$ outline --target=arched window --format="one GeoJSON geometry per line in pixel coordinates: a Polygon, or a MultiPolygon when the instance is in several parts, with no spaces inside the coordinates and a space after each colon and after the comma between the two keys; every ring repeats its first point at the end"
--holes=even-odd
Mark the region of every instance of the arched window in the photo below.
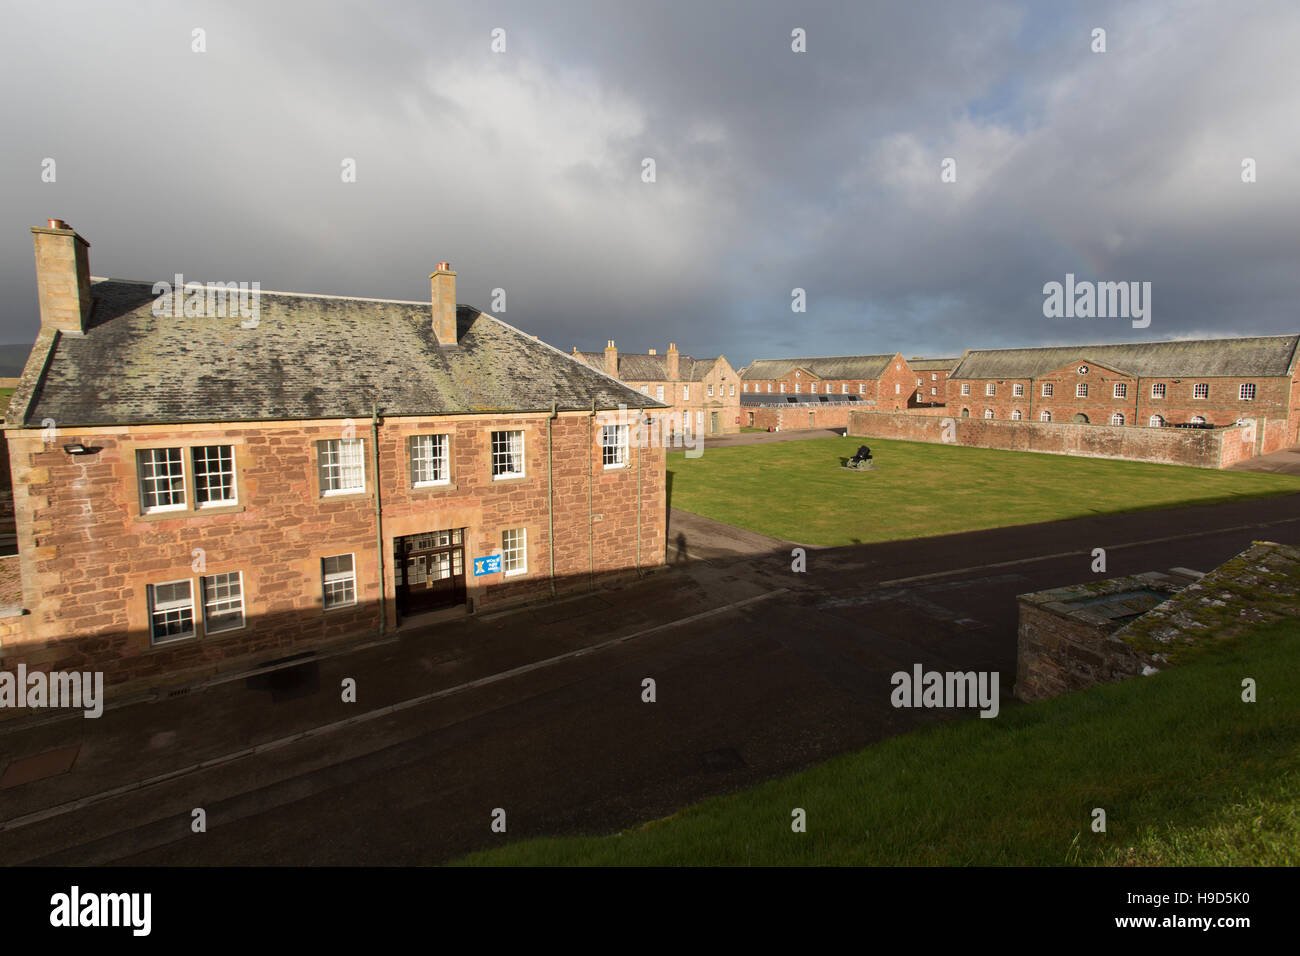
{"type": "Polygon", "coordinates": [[[1149,420],[1149,426],[1155,428],[1164,427],[1165,421],[1161,415],[1152,415],[1149,420]]]}
{"type": "Polygon", "coordinates": [[[961,414],[961,418],[970,418],[970,412],[968,408],[963,408],[961,414]]]}
{"type": "Polygon", "coordinates": [[[1125,417],[1123,413],[1116,412],[1111,415],[1110,424],[1121,426],[1125,424],[1125,417]]]}
{"type": "Polygon", "coordinates": [[[1206,424],[1206,420],[1203,416],[1194,416],[1191,420],[1191,424],[1196,425],[1202,425],[1206,424]]]}
{"type": "Polygon", "coordinates": [[[1052,422],[1052,413],[1047,410],[1043,410],[1040,415],[1040,422],[1052,422]]]}
{"type": "Polygon", "coordinates": [[[1012,420],[1016,420],[1017,421],[1022,420],[1022,412],[1018,409],[1013,409],[1011,416],[1012,420]]]}

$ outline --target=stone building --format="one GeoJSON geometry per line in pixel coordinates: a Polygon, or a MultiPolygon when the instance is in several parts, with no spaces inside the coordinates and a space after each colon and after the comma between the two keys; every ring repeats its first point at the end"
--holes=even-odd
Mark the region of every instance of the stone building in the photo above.
{"type": "Polygon", "coordinates": [[[259,291],[232,316],[211,287],[183,286],[184,310],[153,284],[90,277],[86,241],[59,220],[34,232],[41,329],[3,423],[12,470],[25,614],[0,620],[0,658],[5,669],[102,670],[108,684],[183,682],[229,667],[254,666],[330,642],[384,633],[403,624],[543,598],[661,565],[665,555],[665,458],[663,448],[645,440],[639,422],[660,404],[492,316],[456,303],[456,274],[443,262],[431,276],[431,303],[259,291]]]}
{"type": "Polygon", "coordinates": [[[920,406],[941,406],[946,404],[947,396],[947,381],[951,372],[959,362],[960,358],[925,358],[915,357],[908,360],[908,365],[916,374],[916,404],[920,406]]]}
{"type": "Polygon", "coordinates": [[[1300,441],[1300,380],[1297,367],[1300,334],[1125,344],[966,351],[949,376],[947,404],[951,416],[1142,427],[1197,426],[1224,427],[1245,420],[1253,421],[1257,439],[1256,454],[1265,454],[1300,441]]]}
{"type": "Polygon", "coordinates": [[[646,353],[620,353],[614,341],[609,340],[603,353],[573,351],[574,355],[590,365],[640,391],[641,395],[669,405],[668,419],[662,429],[676,441],[682,436],[712,436],[738,433],[740,427],[739,393],[741,378],[724,356],[706,359],[696,359],[680,353],[675,342],[671,343],[663,356],[653,349],[646,353]]]}
{"type": "Polygon", "coordinates": [[[742,395],[780,396],[785,395],[856,396],[858,401],[881,411],[904,410],[915,403],[917,375],[900,353],[816,358],[762,359],[754,361],[742,371],[742,395]]]}

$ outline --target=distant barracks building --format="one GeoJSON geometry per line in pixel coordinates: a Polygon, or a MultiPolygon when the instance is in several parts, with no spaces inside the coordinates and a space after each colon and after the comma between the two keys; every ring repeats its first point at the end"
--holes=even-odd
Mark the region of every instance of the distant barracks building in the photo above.
{"type": "Polygon", "coordinates": [[[739,396],[740,377],[724,356],[707,359],[694,359],[679,352],[676,343],[671,343],[663,356],[652,350],[647,353],[620,353],[613,339],[609,340],[603,353],[573,351],[574,355],[590,365],[638,390],[645,396],[671,406],[666,420],[658,425],[673,445],[679,443],[684,437],[713,436],[737,433],[740,429],[739,396]]]}
{"type": "Polygon", "coordinates": [[[188,680],[223,668],[264,663],[330,641],[383,632],[421,615],[459,613],[550,596],[665,562],[665,450],[641,442],[637,422],[660,403],[491,316],[455,303],[456,274],[443,262],[431,276],[432,304],[261,291],[255,318],[157,315],[152,284],[90,278],[87,242],[59,220],[34,232],[42,327],[4,422],[12,470],[25,614],[0,620],[0,664],[54,670],[103,670],[109,683],[188,680]]]}
{"type": "Polygon", "coordinates": [[[920,376],[899,353],[811,358],[758,359],[742,370],[742,423],[750,427],[783,429],[800,428],[841,428],[846,426],[850,409],[854,407],[869,408],[876,411],[904,411],[918,404],[920,376]]]}
{"type": "Polygon", "coordinates": [[[948,414],[962,417],[1161,428],[1174,426],[1221,427],[1253,419],[1257,437],[1256,454],[1265,454],[1300,442],[1300,381],[1297,377],[1298,335],[1270,336],[1123,344],[967,351],[948,377],[948,414]]]}

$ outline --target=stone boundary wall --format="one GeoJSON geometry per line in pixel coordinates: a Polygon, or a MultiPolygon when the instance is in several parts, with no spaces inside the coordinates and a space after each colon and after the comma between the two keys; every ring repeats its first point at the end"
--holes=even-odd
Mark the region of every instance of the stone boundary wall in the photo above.
{"type": "Polygon", "coordinates": [[[1247,427],[1204,429],[1160,428],[966,418],[869,411],[854,409],[848,417],[848,434],[852,436],[950,444],[1008,450],[1128,460],[1218,469],[1253,456],[1260,442],[1251,441],[1247,427]]]}

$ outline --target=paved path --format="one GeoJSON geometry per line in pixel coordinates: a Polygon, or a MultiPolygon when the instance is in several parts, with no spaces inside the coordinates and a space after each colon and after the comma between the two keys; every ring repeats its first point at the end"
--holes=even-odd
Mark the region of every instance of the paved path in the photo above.
{"type": "Polygon", "coordinates": [[[1245,460],[1230,466],[1229,470],[1256,471],[1300,475],[1300,445],[1255,458],[1245,460]]]}
{"type": "Polygon", "coordinates": [[[781,551],[789,552],[795,543],[757,533],[676,508],[670,508],[667,535],[667,555],[670,563],[678,564],[684,561],[771,553],[781,551]]]}
{"type": "Polygon", "coordinates": [[[999,670],[1005,709],[1015,676],[1016,594],[1089,580],[1092,548],[1107,548],[1110,576],[1180,566],[1207,571],[1260,538],[1300,544],[1300,495],[1206,507],[1106,516],[921,540],[809,551],[807,574],[791,574],[788,550],[686,563],[627,586],[507,614],[466,619],[282,672],[274,681],[233,681],[184,697],[18,730],[0,728],[0,754],[15,760],[64,747],[78,748],[73,771],[0,791],[0,862],[167,864],[417,864],[441,861],[476,849],[532,835],[610,831],[664,815],[701,798],[758,782],[942,719],[933,712],[891,709],[889,674],[921,662],[929,670],[999,670]],[[337,688],[347,676],[358,681],[359,703],[342,704],[337,688]],[[508,812],[508,836],[490,833],[490,814],[499,806],[508,812]],[[191,810],[207,811],[207,833],[190,832],[191,810]],[[641,702],[641,681],[657,681],[657,703],[641,702]]]}

